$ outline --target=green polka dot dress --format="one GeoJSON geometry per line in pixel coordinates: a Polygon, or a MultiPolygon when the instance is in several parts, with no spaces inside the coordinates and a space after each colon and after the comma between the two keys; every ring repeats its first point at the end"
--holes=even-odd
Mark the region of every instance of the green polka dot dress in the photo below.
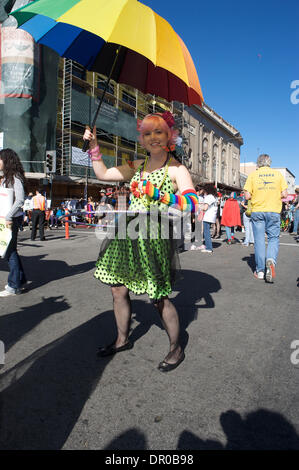
{"type": "MultiPolygon", "coordinates": [[[[117,232],[114,239],[104,241],[96,264],[95,278],[111,286],[123,285],[136,294],[142,294],[147,293],[150,299],[154,301],[167,296],[171,293],[178,265],[178,257],[174,241],[171,237],[166,239],[161,237],[161,218],[156,226],[154,236],[152,236],[152,227],[149,223],[149,215],[145,216],[146,222],[146,238],[137,225],[135,238],[127,235],[122,240],[117,232]]],[[[149,174],[148,180],[165,192],[174,193],[173,185],[168,173],[168,162],[165,166],[149,174]]],[[[149,211],[150,207],[154,205],[162,212],[168,210],[168,206],[158,201],[145,200],[145,206],[143,200],[132,195],[129,210],[137,213],[149,211]]],[[[138,215],[126,215],[127,231],[130,224],[137,220],[138,215]]],[[[136,172],[131,181],[140,181],[142,165],[136,172]]]]}

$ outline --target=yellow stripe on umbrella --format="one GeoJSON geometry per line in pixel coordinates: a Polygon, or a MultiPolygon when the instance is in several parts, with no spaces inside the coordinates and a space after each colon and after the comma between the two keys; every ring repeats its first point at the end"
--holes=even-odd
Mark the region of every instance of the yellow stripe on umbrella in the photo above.
{"type": "MultiPolygon", "coordinates": [[[[136,0],[39,0],[13,13],[22,29],[30,33],[37,42],[51,47],[64,57],[68,57],[80,63],[89,69],[102,73],[103,61],[109,61],[109,56],[114,50],[111,44],[120,45],[128,51],[127,57],[121,56],[127,73],[118,72],[118,76],[127,79],[123,83],[133,86],[137,83],[142,81],[141,91],[154,93],[169,100],[175,100],[182,101],[189,105],[194,103],[201,104],[203,100],[201,89],[196,71],[190,53],[181,39],[166,20],[161,17],[148,7],[136,0]],[[130,78],[126,65],[139,62],[136,54],[149,61],[154,67],[142,63],[142,74],[148,69],[148,77],[130,78]],[[159,81],[163,81],[163,86],[159,86],[159,81]],[[166,91],[167,81],[170,85],[166,91]],[[165,76],[162,71],[170,74],[165,76]],[[184,91],[184,85],[189,89],[184,91]],[[153,91],[157,86],[157,92],[153,91]]],[[[135,73],[139,73],[137,68],[135,73]]]]}

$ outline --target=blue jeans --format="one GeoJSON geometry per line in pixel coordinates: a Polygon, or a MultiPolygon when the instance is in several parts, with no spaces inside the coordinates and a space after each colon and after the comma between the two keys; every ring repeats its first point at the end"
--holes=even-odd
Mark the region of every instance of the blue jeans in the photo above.
{"type": "Polygon", "coordinates": [[[245,211],[243,215],[243,220],[245,231],[245,239],[243,243],[248,245],[250,243],[254,243],[254,240],[253,231],[251,217],[247,217],[245,213],[245,211]]]}
{"type": "Polygon", "coordinates": [[[294,222],[293,233],[294,231],[297,235],[298,231],[299,217],[299,209],[298,209],[294,211],[294,222]]]}
{"type": "Polygon", "coordinates": [[[272,212],[253,212],[251,216],[254,237],[256,270],[257,272],[264,271],[266,259],[272,259],[276,265],[279,248],[280,222],[280,214],[272,212]],[[267,234],[268,240],[267,252],[266,253],[265,234],[267,234]]]}
{"type": "Polygon", "coordinates": [[[227,238],[229,241],[232,237],[233,235],[234,237],[234,227],[230,227],[226,226],[225,227],[227,238]]]}
{"type": "Polygon", "coordinates": [[[213,251],[212,241],[211,239],[210,230],[211,224],[212,223],[203,221],[203,228],[205,243],[206,249],[209,250],[213,251]]]}
{"type": "Polygon", "coordinates": [[[17,241],[18,231],[21,223],[23,219],[23,216],[13,218],[12,231],[12,238],[4,258],[8,261],[9,267],[8,286],[10,291],[14,291],[20,289],[21,286],[26,283],[26,277],[22,265],[20,258],[17,252],[17,241]]]}

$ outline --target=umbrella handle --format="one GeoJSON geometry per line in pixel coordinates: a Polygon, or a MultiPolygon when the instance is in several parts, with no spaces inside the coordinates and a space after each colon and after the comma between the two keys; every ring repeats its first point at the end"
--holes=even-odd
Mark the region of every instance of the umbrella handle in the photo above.
{"type": "MultiPolygon", "coordinates": [[[[123,46],[119,46],[116,51],[114,60],[109,76],[106,81],[104,89],[97,109],[93,118],[92,122],[90,126],[92,132],[96,123],[98,115],[100,111],[101,107],[103,101],[111,79],[119,54],[123,46]]],[[[89,141],[85,139],[82,151],[86,152],[89,146],[89,141]]]]}

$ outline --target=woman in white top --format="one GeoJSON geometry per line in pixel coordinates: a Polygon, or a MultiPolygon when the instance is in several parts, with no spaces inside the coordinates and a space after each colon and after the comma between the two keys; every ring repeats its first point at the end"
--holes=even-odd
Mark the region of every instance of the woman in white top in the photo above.
{"type": "Polygon", "coordinates": [[[211,225],[215,223],[216,219],[218,206],[217,205],[217,191],[214,185],[208,183],[203,186],[204,192],[204,201],[202,205],[201,204],[201,209],[205,211],[203,222],[203,230],[205,242],[205,248],[200,251],[207,253],[213,253],[213,249],[210,231],[211,225]]]}
{"type": "Polygon", "coordinates": [[[9,265],[9,271],[8,282],[4,290],[0,292],[0,297],[4,297],[21,293],[26,283],[26,279],[20,258],[17,252],[17,239],[18,231],[22,223],[23,217],[22,207],[24,203],[24,191],[25,179],[24,170],[17,154],[12,149],[4,149],[0,151],[0,170],[2,170],[3,174],[1,181],[1,186],[7,188],[12,188],[14,192],[13,196],[14,200],[12,207],[5,218],[6,227],[12,228],[12,238],[5,255],[5,258],[9,265]]]}

